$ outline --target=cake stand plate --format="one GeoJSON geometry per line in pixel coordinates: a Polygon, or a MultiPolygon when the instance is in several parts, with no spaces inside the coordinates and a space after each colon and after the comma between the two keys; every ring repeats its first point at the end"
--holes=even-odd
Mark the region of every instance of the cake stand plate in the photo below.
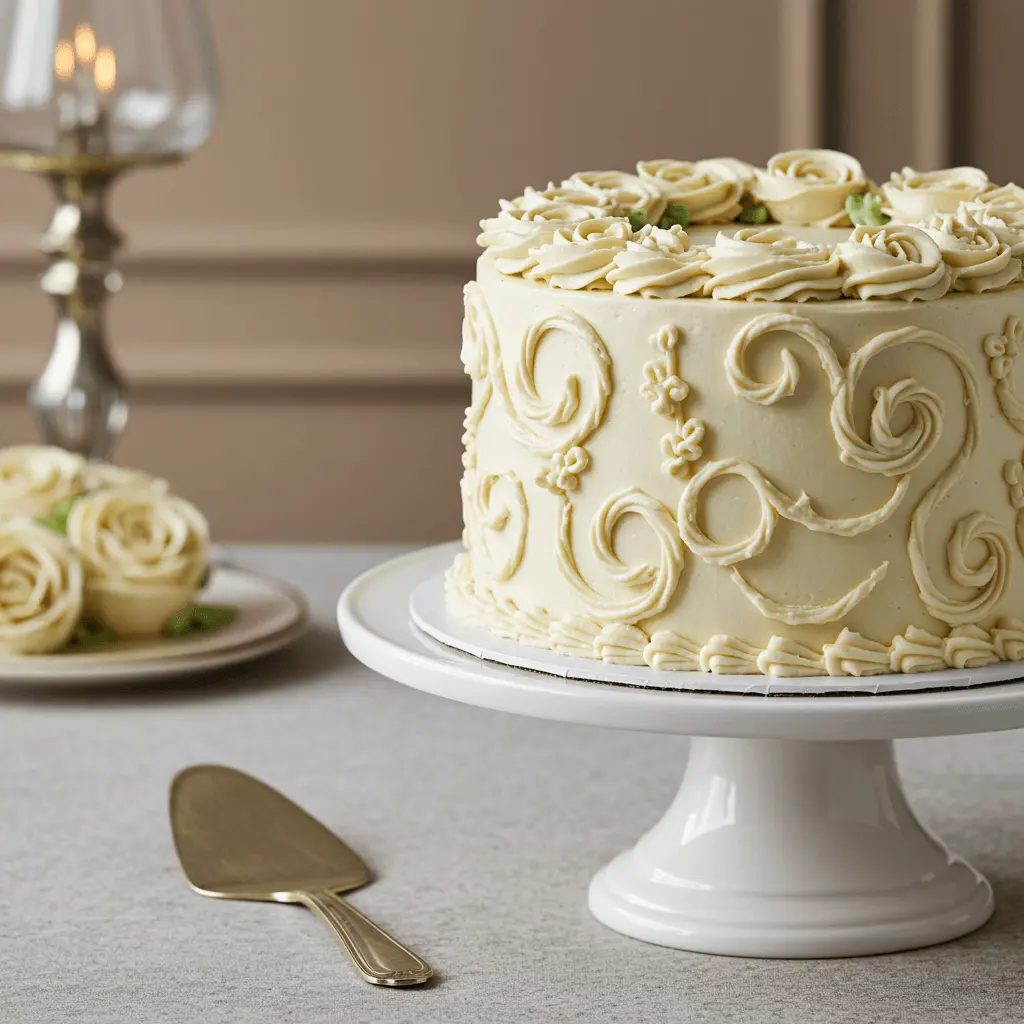
{"type": "MultiPolygon", "coordinates": [[[[984,924],[994,908],[991,887],[975,869],[951,852],[918,821],[901,787],[892,740],[902,737],[975,733],[1024,727],[1024,684],[1016,681],[935,692],[780,697],[702,693],[579,681],[489,662],[439,644],[411,624],[407,609],[415,588],[451,562],[459,545],[445,545],[410,554],[376,567],[348,586],[338,605],[339,626],[351,653],[377,672],[425,692],[492,709],[566,722],[694,736],[679,796],[659,822],[631,848],[598,872],[590,886],[589,907],[601,922],[625,934],[661,945],[702,952],[759,957],[827,957],[874,954],[920,947],[956,938],[984,924]]],[[[992,674],[977,670],[978,681],[992,674]]]]}

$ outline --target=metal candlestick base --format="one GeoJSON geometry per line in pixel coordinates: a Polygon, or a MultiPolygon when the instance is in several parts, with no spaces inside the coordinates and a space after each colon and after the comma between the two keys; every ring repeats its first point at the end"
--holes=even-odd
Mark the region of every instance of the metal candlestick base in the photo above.
{"type": "Polygon", "coordinates": [[[128,417],[127,392],[109,352],[103,321],[103,303],[121,286],[121,278],[111,263],[123,237],[109,224],[106,200],[112,183],[123,171],[139,166],[167,163],[177,159],[177,155],[108,156],[80,153],[51,155],[21,151],[0,152],[0,164],[41,174],[50,181],[57,195],[57,208],[42,240],[41,250],[51,258],[51,265],[42,278],[41,288],[55,299],[59,316],[53,348],[43,372],[29,391],[29,400],[45,441],[92,458],[107,458],[128,417]]]}

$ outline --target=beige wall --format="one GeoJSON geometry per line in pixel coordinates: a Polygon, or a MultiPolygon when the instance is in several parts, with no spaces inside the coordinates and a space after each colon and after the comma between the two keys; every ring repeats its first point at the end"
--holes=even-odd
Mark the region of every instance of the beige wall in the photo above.
{"type": "MultiPolygon", "coordinates": [[[[459,435],[467,392],[458,362],[461,285],[473,270],[475,222],[494,208],[497,198],[589,166],[629,167],[639,156],[733,154],[759,162],[785,146],[827,144],[856,151],[876,176],[903,164],[979,160],[996,178],[1024,177],[1024,138],[1010,129],[1024,11],[1016,5],[950,0],[643,0],[344,0],[207,0],[221,52],[226,95],[221,117],[209,144],[181,168],[137,175],[119,186],[114,213],[132,243],[121,262],[128,280],[110,315],[116,353],[134,387],[134,411],[118,457],[166,475],[210,511],[223,539],[435,539],[458,534],[459,435]]],[[[5,172],[0,205],[0,442],[33,436],[21,395],[50,346],[51,309],[32,283],[41,263],[30,247],[50,208],[43,185],[5,172]]]]}

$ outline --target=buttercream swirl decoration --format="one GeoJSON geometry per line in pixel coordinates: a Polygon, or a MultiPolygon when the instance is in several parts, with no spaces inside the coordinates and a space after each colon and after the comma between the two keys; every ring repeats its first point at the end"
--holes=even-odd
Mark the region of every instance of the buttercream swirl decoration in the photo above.
{"type": "Polygon", "coordinates": [[[530,326],[523,337],[514,371],[508,374],[503,363],[496,329],[479,285],[471,282],[465,286],[464,354],[467,344],[472,352],[483,351],[482,355],[471,357],[471,363],[479,374],[479,390],[474,386],[474,402],[467,419],[474,433],[493,390],[506,410],[510,430],[518,443],[546,458],[582,444],[602,422],[612,389],[611,359],[602,340],[589,322],[577,314],[568,310],[546,317],[530,326]],[[588,370],[586,387],[580,373],[568,372],[560,389],[551,399],[541,395],[536,382],[536,356],[547,337],[560,334],[567,335],[576,342],[588,370]]]}
{"type": "Polygon", "coordinates": [[[692,246],[686,232],[678,224],[667,230],[647,225],[634,235],[623,250],[615,254],[613,268],[608,271],[607,280],[618,294],[627,295],[637,294],[646,299],[680,298],[701,293],[709,278],[702,268],[709,256],[705,248],[692,246]]]}
{"type": "Polygon", "coordinates": [[[681,204],[687,207],[690,223],[701,224],[727,223],[731,221],[743,210],[741,200],[753,175],[753,169],[740,161],[724,158],[693,162],[665,159],[642,161],[637,164],[637,173],[641,179],[656,188],[667,204],[681,204]]]}
{"type": "Polygon", "coordinates": [[[895,220],[906,224],[922,221],[937,213],[954,213],[961,202],[975,200],[989,188],[989,181],[985,172],[973,167],[957,167],[925,172],[920,172],[906,166],[901,172],[894,172],[881,189],[885,202],[885,211],[895,220]]]}
{"type": "Polygon", "coordinates": [[[682,548],[673,515],[663,504],[636,487],[614,494],[599,509],[591,525],[589,551],[617,590],[626,590],[625,595],[617,597],[591,584],[581,573],[573,548],[572,537],[572,504],[563,498],[557,549],[557,559],[562,574],[581,596],[588,611],[597,621],[633,623],[664,611],[677,588],[682,564],[682,548]],[[617,554],[614,539],[617,526],[626,516],[637,516],[648,526],[658,545],[657,562],[643,562],[633,565],[626,565],[617,554]]]}
{"type": "Polygon", "coordinates": [[[936,299],[947,293],[952,283],[952,274],[936,241],[923,229],[900,224],[890,224],[879,227],[857,226],[847,241],[837,244],[835,252],[847,269],[842,288],[843,295],[859,299],[899,299],[907,301],[936,299]]]}
{"type": "Polygon", "coordinates": [[[190,603],[206,570],[209,535],[206,520],[195,506],[178,497],[148,488],[111,488],[84,496],[72,507],[67,520],[67,536],[85,566],[84,612],[97,618],[119,636],[158,635],[170,618],[190,603]]]}
{"type": "Polygon", "coordinates": [[[530,251],[550,242],[559,229],[571,229],[578,223],[608,214],[610,207],[608,199],[591,190],[562,189],[552,185],[542,191],[528,188],[523,196],[511,201],[500,200],[500,213],[495,217],[480,221],[481,232],[476,243],[490,251],[500,272],[511,275],[521,274],[537,264],[530,251]]]}
{"type": "Polygon", "coordinates": [[[626,216],[633,211],[639,211],[648,223],[656,225],[665,212],[667,201],[654,183],[639,176],[620,171],[584,171],[575,173],[562,183],[564,188],[578,192],[595,192],[601,202],[610,204],[609,213],[616,216],[626,216]]]}
{"type": "Polygon", "coordinates": [[[80,456],[57,447],[36,445],[25,445],[0,448],[0,519],[15,517],[43,517],[49,514],[53,507],[82,493],[85,488],[86,461],[80,456]]]}
{"type": "Polygon", "coordinates": [[[990,376],[994,381],[997,401],[1004,418],[1019,433],[1024,434],[1024,406],[1015,393],[1013,381],[1013,372],[1024,336],[1024,320],[1016,316],[1009,316],[1005,323],[1003,333],[987,335],[983,341],[983,351],[989,360],[988,367],[990,376]]]}
{"type": "Polygon", "coordinates": [[[0,654],[13,655],[48,653],[61,649],[71,637],[82,611],[84,574],[80,561],[67,539],[27,518],[14,518],[0,522],[0,654]]]}
{"type": "Polygon", "coordinates": [[[524,554],[528,522],[528,508],[522,483],[512,472],[480,475],[468,471],[463,477],[462,492],[467,545],[487,576],[497,582],[511,578],[520,566],[524,554]]]}
{"type": "Polygon", "coordinates": [[[868,192],[870,185],[859,162],[847,154],[827,149],[789,151],[777,154],[770,159],[765,170],[758,170],[751,190],[756,199],[765,205],[775,221],[787,225],[832,227],[850,225],[845,205],[847,196],[868,192]]]}
{"type": "Polygon", "coordinates": [[[691,390],[680,374],[678,351],[685,336],[680,328],[671,324],[663,327],[650,337],[651,344],[659,354],[658,358],[644,365],[640,393],[650,404],[654,413],[673,421],[673,430],[661,438],[661,450],[664,457],[662,469],[670,475],[682,478],[688,475],[692,464],[702,457],[705,426],[702,420],[685,416],[682,405],[691,390]]]}
{"type": "Polygon", "coordinates": [[[632,229],[627,219],[614,217],[601,217],[584,221],[576,226],[571,234],[566,230],[558,230],[549,244],[543,244],[531,253],[536,262],[528,274],[532,278],[546,281],[551,287],[572,290],[610,290],[612,286],[607,279],[608,272],[613,268],[616,254],[624,250],[632,236],[632,229]]]}
{"type": "MultiPolygon", "coordinates": [[[[1010,545],[998,522],[981,513],[971,513],[956,523],[946,548],[950,579],[974,593],[967,599],[944,594],[928,569],[925,541],[928,523],[935,509],[959,483],[974,452],[980,429],[979,401],[973,369],[956,345],[941,334],[912,326],[878,334],[854,352],[842,368],[826,335],[808,320],[788,315],[758,318],[733,339],[726,362],[726,374],[736,393],[758,404],[770,405],[793,394],[800,374],[792,352],[783,351],[783,369],[777,381],[765,383],[751,379],[743,362],[751,342],[772,330],[787,329],[811,344],[827,376],[832,396],[830,419],[842,462],[864,472],[898,478],[893,493],[883,507],[866,516],[844,521],[868,529],[887,519],[904,497],[911,473],[925,461],[942,435],[943,404],[940,398],[911,377],[875,390],[868,437],[859,434],[854,408],[856,392],[865,369],[877,355],[908,344],[946,356],[960,375],[967,422],[961,447],[918,504],[911,518],[908,554],[923,605],[933,617],[953,626],[974,622],[992,611],[1005,591],[1009,571],[1010,545]],[[985,552],[978,560],[968,561],[970,551],[985,552]]],[[[734,460],[706,465],[687,486],[680,509],[680,528],[687,543],[700,557],[726,565],[764,551],[774,526],[772,512],[801,522],[809,528],[844,535],[834,521],[811,526],[809,498],[803,494],[795,502],[772,487],[755,468],[734,460]],[[755,486],[761,499],[761,524],[747,540],[731,545],[715,545],[698,529],[696,509],[700,491],[712,474],[740,472],[755,486]]]]}
{"type": "Polygon", "coordinates": [[[951,273],[953,290],[977,293],[1004,288],[1020,277],[1022,267],[1021,260],[1012,255],[1010,245],[1000,241],[993,229],[982,225],[967,210],[952,214],[934,214],[924,225],[924,229],[937,244],[951,273]]]}
{"type": "Polygon", "coordinates": [[[801,241],[776,227],[758,228],[742,228],[731,235],[719,233],[702,270],[710,276],[703,290],[715,299],[742,299],[754,301],[805,301],[809,299],[828,300],[841,298],[843,283],[843,265],[830,247],[801,241]]]}
{"type": "Polygon", "coordinates": [[[980,200],[960,204],[957,213],[958,218],[968,214],[978,225],[990,229],[997,240],[1009,247],[1011,256],[1020,259],[1024,258],[1024,210],[1008,205],[993,205],[980,200]]]}

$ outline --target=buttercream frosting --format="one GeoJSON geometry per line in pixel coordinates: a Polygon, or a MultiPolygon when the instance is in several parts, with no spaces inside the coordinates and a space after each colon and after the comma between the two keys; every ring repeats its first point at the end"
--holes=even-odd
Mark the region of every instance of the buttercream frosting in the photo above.
{"type": "Polygon", "coordinates": [[[741,200],[752,175],[752,169],[738,161],[730,159],[710,159],[692,162],[669,159],[640,161],[637,165],[638,177],[656,187],[666,203],[682,203],[688,208],[691,222],[697,224],[725,223],[734,219],[742,210],[741,200]]]}
{"type": "Polygon", "coordinates": [[[617,254],[623,251],[633,232],[627,219],[614,217],[592,218],[579,223],[571,233],[564,229],[556,231],[551,242],[531,251],[535,264],[529,273],[531,277],[547,281],[552,287],[572,290],[587,289],[611,289],[607,277],[617,254]]]}
{"type": "Polygon", "coordinates": [[[868,191],[870,185],[859,162],[848,154],[826,149],[789,150],[772,156],[764,170],[758,170],[752,187],[753,195],[766,206],[773,219],[783,224],[828,227],[850,225],[844,202],[847,196],[868,191]]]}
{"type": "Polygon", "coordinates": [[[969,211],[960,208],[957,213],[945,213],[935,214],[925,222],[924,229],[937,244],[951,272],[953,290],[977,293],[1005,287],[1020,277],[1022,268],[1021,261],[1013,256],[1010,245],[999,240],[993,228],[979,223],[969,211]]]}
{"type": "Polygon", "coordinates": [[[628,241],[624,250],[616,252],[613,259],[614,266],[605,277],[617,293],[625,295],[638,294],[645,298],[680,298],[690,295],[700,295],[709,278],[703,267],[710,258],[706,248],[692,246],[685,231],[678,225],[666,230],[647,225],[628,241]]]}
{"type": "Polygon", "coordinates": [[[861,226],[855,228],[849,240],[836,246],[836,253],[848,269],[842,288],[844,294],[860,299],[901,299],[906,301],[936,299],[945,294],[951,286],[952,275],[938,244],[928,232],[920,228],[897,224],[890,224],[879,227],[861,226]]]}
{"type": "Polygon", "coordinates": [[[842,296],[842,265],[838,257],[826,246],[803,242],[775,227],[763,228],[753,227],[741,229],[731,236],[720,232],[702,269],[710,276],[703,290],[714,298],[801,302],[813,298],[828,300],[842,296]]]}
{"type": "Polygon", "coordinates": [[[985,172],[977,168],[964,166],[921,172],[907,166],[891,175],[890,180],[882,185],[881,189],[886,205],[885,210],[894,219],[907,224],[924,220],[936,213],[954,213],[961,202],[974,200],[989,188],[989,180],[985,172]]]}

